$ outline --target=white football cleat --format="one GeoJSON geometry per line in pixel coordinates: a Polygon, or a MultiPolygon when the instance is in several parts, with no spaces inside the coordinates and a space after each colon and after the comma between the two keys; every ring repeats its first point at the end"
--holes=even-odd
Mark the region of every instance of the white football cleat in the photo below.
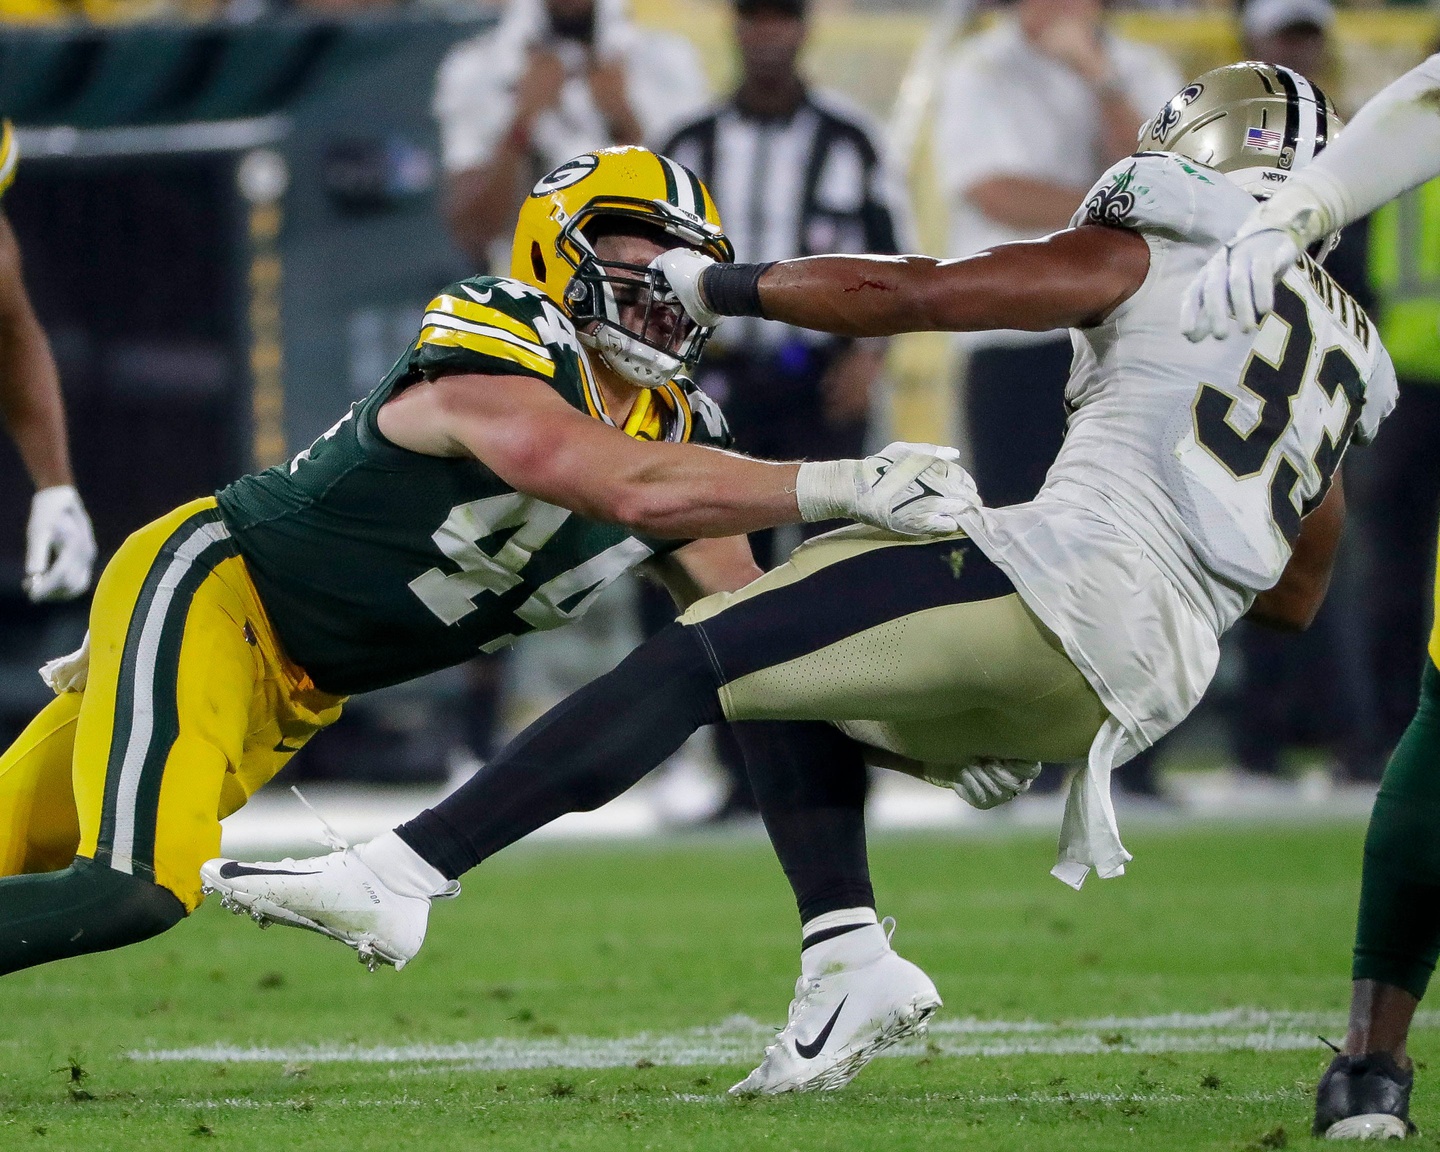
{"type": "Polygon", "coordinates": [[[902,1040],[923,1034],[930,1018],[943,1002],[925,972],[890,949],[888,928],[893,932],[893,919],[882,925],[871,924],[815,945],[802,953],[802,970],[786,1026],[767,1049],[759,1067],[729,1090],[732,1095],[839,1089],[847,1085],[874,1056],[902,1040]]]}
{"type": "MultiPolygon", "coordinates": [[[[336,939],[356,950],[360,959],[372,972],[381,962],[401,969],[417,954],[425,938],[431,897],[399,893],[386,884],[355,848],[347,848],[306,859],[248,863],[221,858],[208,861],[201,869],[203,891],[220,894],[222,906],[238,914],[247,914],[262,927],[276,923],[310,930],[336,939]]],[[[459,894],[459,884],[453,881],[435,897],[459,894]]]]}

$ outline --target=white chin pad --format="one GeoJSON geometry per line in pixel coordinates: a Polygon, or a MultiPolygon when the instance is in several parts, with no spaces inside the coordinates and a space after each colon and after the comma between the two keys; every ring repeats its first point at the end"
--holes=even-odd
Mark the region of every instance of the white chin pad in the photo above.
{"type": "Polygon", "coordinates": [[[626,380],[642,388],[658,387],[672,379],[683,368],[683,360],[663,352],[608,325],[601,325],[595,333],[580,334],[582,342],[596,349],[609,367],[626,380]]]}

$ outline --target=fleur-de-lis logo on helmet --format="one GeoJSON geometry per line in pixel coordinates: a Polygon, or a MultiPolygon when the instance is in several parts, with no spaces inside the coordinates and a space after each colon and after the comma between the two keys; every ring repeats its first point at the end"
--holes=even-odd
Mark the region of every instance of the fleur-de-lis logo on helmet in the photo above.
{"type": "Polygon", "coordinates": [[[1149,134],[1152,140],[1163,142],[1169,133],[1180,121],[1184,109],[1198,99],[1204,90],[1203,84],[1196,82],[1188,85],[1162,108],[1151,123],[1149,134]]]}

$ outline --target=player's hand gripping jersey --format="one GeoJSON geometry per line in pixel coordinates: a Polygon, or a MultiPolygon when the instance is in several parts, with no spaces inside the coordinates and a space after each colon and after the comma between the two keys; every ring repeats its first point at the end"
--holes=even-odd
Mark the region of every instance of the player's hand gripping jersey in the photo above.
{"type": "MultiPolygon", "coordinates": [[[[501,647],[528,631],[552,628],[581,616],[608,583],[652,555],[675,549],[685,541],[638,538],[627,528],[593,521],[514,490],[478,460],[420,455],[389,443],[376,426],[384,402],[418,380],[456,374],[527,375],[546,381],[573,407],[609,422],[570,321],[541,293],[517,281],[479,276],[452,286],[429,303],[419,337],[378,388],[290,463],[241,479],[218,494],[219,505],[288,655],[323,689],[341,696],[399,682],[501,647]]],[[[729,446],[730,436],[717,406],[687,382],[679,380],[641,392],[624,430],[640,438],[729,446]]]]}
{"type": "MultiPolygon", "coordinates": [[[[1254,199],[1222,175],[1171,153],[1143,153],[1118,163],[1099,181],[1073,221],[1137,230],[1150,248],[1150,270],[1142,288],[1095,328],[1071,331],[1076,355],[1067,389],[1069,420],[1065,442],[1036,501],[1008,508],[975,510],[965,526],[1060,640],[1118,722],[1103,729],[1091,757],[1092,813],[1114,827],[1108,799],[1108,768],[1156,741],[1196,705],[1215,671],[1219,637],[1282,575],[1304,515],[1321,501],[1351,439],[1368,442],[1397,399],[1393,367],[1367,317],[1319,266],[1307,260],[1287,274],[1278,290],[1278,305],[1252,341],[1189,343],[1180,331],[1180,298],[1196,272],[1253,208],[1254,199]]],[[[1127,859],[1116,838],[1113,870],[1127,859]]]]}

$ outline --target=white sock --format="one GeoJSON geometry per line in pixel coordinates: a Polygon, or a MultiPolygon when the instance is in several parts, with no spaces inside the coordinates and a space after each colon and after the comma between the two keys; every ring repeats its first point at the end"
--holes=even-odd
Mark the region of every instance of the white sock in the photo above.
{"type": "Polygon", "coordinates": [[[427,862],[392,830],[355,848],[354,852],[395,893],[402,896],[432,898],[444,893],[452,884],[442,873],[427,862]]]}
{"type": "Polygon", "coordinates": [[[873,908],[862,907],[832,911],[813,918],[802,925],[802,974],[813,977],[836,969],[861,965],[871,962],[889,949],[888,940],[873,908]]]}

